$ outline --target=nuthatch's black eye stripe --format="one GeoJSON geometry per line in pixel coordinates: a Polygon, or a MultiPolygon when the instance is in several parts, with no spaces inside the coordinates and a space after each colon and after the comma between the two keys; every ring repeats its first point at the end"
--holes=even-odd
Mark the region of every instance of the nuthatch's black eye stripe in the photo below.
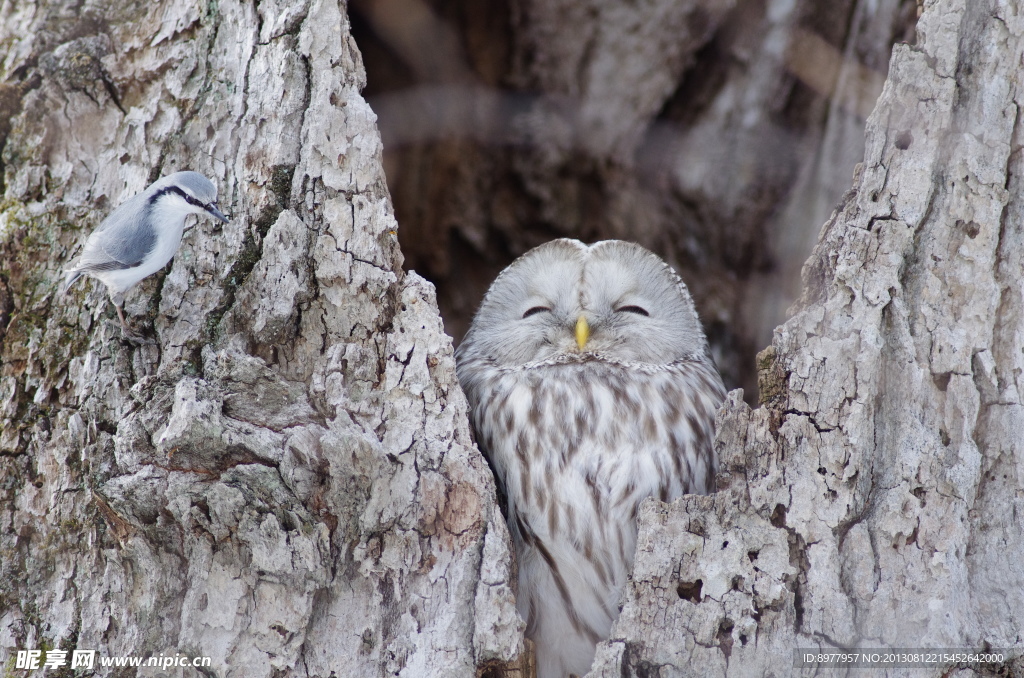
{"type": "Polygon", "coordinates": [[[208,205],[193,197],[177,186],[168,186],[153,194],[149,200],[151,205],[165,195],[173,193],[179,196],[190,204],[205,210],[209,209],[208,205]]]}

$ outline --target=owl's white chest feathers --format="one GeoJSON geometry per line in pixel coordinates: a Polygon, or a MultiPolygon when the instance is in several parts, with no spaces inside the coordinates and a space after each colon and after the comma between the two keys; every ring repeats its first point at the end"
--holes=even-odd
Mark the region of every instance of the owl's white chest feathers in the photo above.
{"type": "Polygon", "coordinates": [[[509,370],[480,364],[465,384],[476,430],[508,498],[510,525],[519,559],[519,607],[537,644],[552,644],[558,652],[538,652],[539,677],[586,673],[592,661],[596,643],[607,637],[618,612],[618,600],[633,560],[637,533],[636,518],[640,501],[652,495],[668,502],[684,493],[709,493],[716,467],[712,447],[714,413],[725,393],[714,366],[693,361],[666,366],[622,366],[598,361],[566,365],[545,365],[509,370]]]}

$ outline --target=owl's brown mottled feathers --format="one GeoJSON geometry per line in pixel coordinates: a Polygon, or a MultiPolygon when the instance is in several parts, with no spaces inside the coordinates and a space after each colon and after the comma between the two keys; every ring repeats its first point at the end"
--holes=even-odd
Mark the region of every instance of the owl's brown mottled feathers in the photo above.
{"type": "Polygon", "coordinates": [[[636,244],[608,240],[589,246],[574,240],[555,240],[530,251],[505,269],[491,285],[457,354],[458,376],[469,400],[474,431],[508,499],[508,517],[519,563],[518,607],[537,650],[538,678],[561,678],[588,672],[598,642],[606,638],[618,613],[619,598],[634,556],[639,502],[650,495],[668,501],[686,493],[711,493],[717,464],[712,448],[714,413],[726,395],[688,292],[676,273],[657,256],[636,244]]]}

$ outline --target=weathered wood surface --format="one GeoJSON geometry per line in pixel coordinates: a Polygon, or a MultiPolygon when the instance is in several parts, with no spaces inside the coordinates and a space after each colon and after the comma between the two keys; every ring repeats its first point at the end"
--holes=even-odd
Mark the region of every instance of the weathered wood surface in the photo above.
{"type": "MultiPolygon", "coordinates": [[[[1024,97],[1024,18],[1014,2],[938,0],[926,4],[915,45],[897,45],[884,91],[868,123],[864,164],[804,268],[805,292],[796,314],[776,331],[773,345],[761,354],[762,406],[754,411],[734,396],[719,416],[720,492],[711,498],[693,497],[668,506],[649,503],[643,513],[634,574],[613,639],[600,652],[591,675],[786,675],[793,672],[793,650],[798,647],[1009,648],[1024,646],[1024,408],[1021,403],[1024,369],[1024,244],[1020,100],[1024,97]]],[[[877,671],[878,675],[948,675],[946,667],[877,671]]],[[[1023,670],[1019,659],[1000,668],[1010,675],[1023,670]]]]}
{"type": "MultiPolygon", "coordinates": [[[[373,113],[359,95],[363,74],[343,5],[315,0],[304,3],[104,5],[73,12],[61,3],[0,5],[0,135],[4,138],[0,247],[0,648],[94,648],[104,655],[192,654],[213,656],[221,676],[472,675],[523,660],[521,626],[513,610],[508,542],[489,472],[471,442],[451,356],[429,283],[402,270],[373,113]],[[159,174],[188,167],[216,180],[231,224],[196,223],[168,271],[148,279],[128,295],[128,313],[159,341],[155,347],[124,344],[103,289],[92,281],[58,297],[59,272],[103,214],[159,174]]],[[[869,121],[864,165],[805,268],[805,298],[760,361],[764,407],[752,410],[735,396],[720,415],[721,493],[646,507],[635,571],[614,636],[600,651],[593,675],[787,675],[795,646],[1024,646],[1020,375],[1024,374],[1024,311],[1020,128],[1022,19],[1010,1],[936,0],[925,4],[916,45],[897,45],[881,100],[869,121]]],[[[616,133],[595,138],[612,153],[631,137],[616,133]]],[[[637,95],[623,93],[625,109],[649,112],[637,95]]]]}
{"type": "Polygon", "coordinates": [[[448,337],[443,332],[430,283],[403,271],[373,113],[359,94],[364,75],[343,4],[333,1],[206,4],[182,0],[165,3],[106,3],[73,12],[60,2],[5,4],[0,12],[4,112],[12,121],[3,151],[2,256],[2,434],[0,438],[0,646],[7,648],[82,648],[108,655],[186,654],[212,657],[216,676],[474,676],[477,666],[515,657],[523,642],[510,587],[508,541],[489,470],[471,440],[448,337]],[[230,224],[196,223],[169,268],[128,293],[127,310],[159,343],[134,348],[122,340],[103,287],[89,280],[66,297],[58,295],[59,272],[104,214],[159,175],[188,167],[215,179],[230,224]]]}

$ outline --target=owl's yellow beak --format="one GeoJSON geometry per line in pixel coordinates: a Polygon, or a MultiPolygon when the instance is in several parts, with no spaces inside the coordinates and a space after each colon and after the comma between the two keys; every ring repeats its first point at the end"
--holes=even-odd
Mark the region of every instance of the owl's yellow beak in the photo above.
{"type": "Polygon", "coordinates": [[[580,350],[583,350],[586,343],[589,337],[590,331],[589,325],[584,315],[579,315],[575,328],[575,336],[577,344],[580,350]]]}

